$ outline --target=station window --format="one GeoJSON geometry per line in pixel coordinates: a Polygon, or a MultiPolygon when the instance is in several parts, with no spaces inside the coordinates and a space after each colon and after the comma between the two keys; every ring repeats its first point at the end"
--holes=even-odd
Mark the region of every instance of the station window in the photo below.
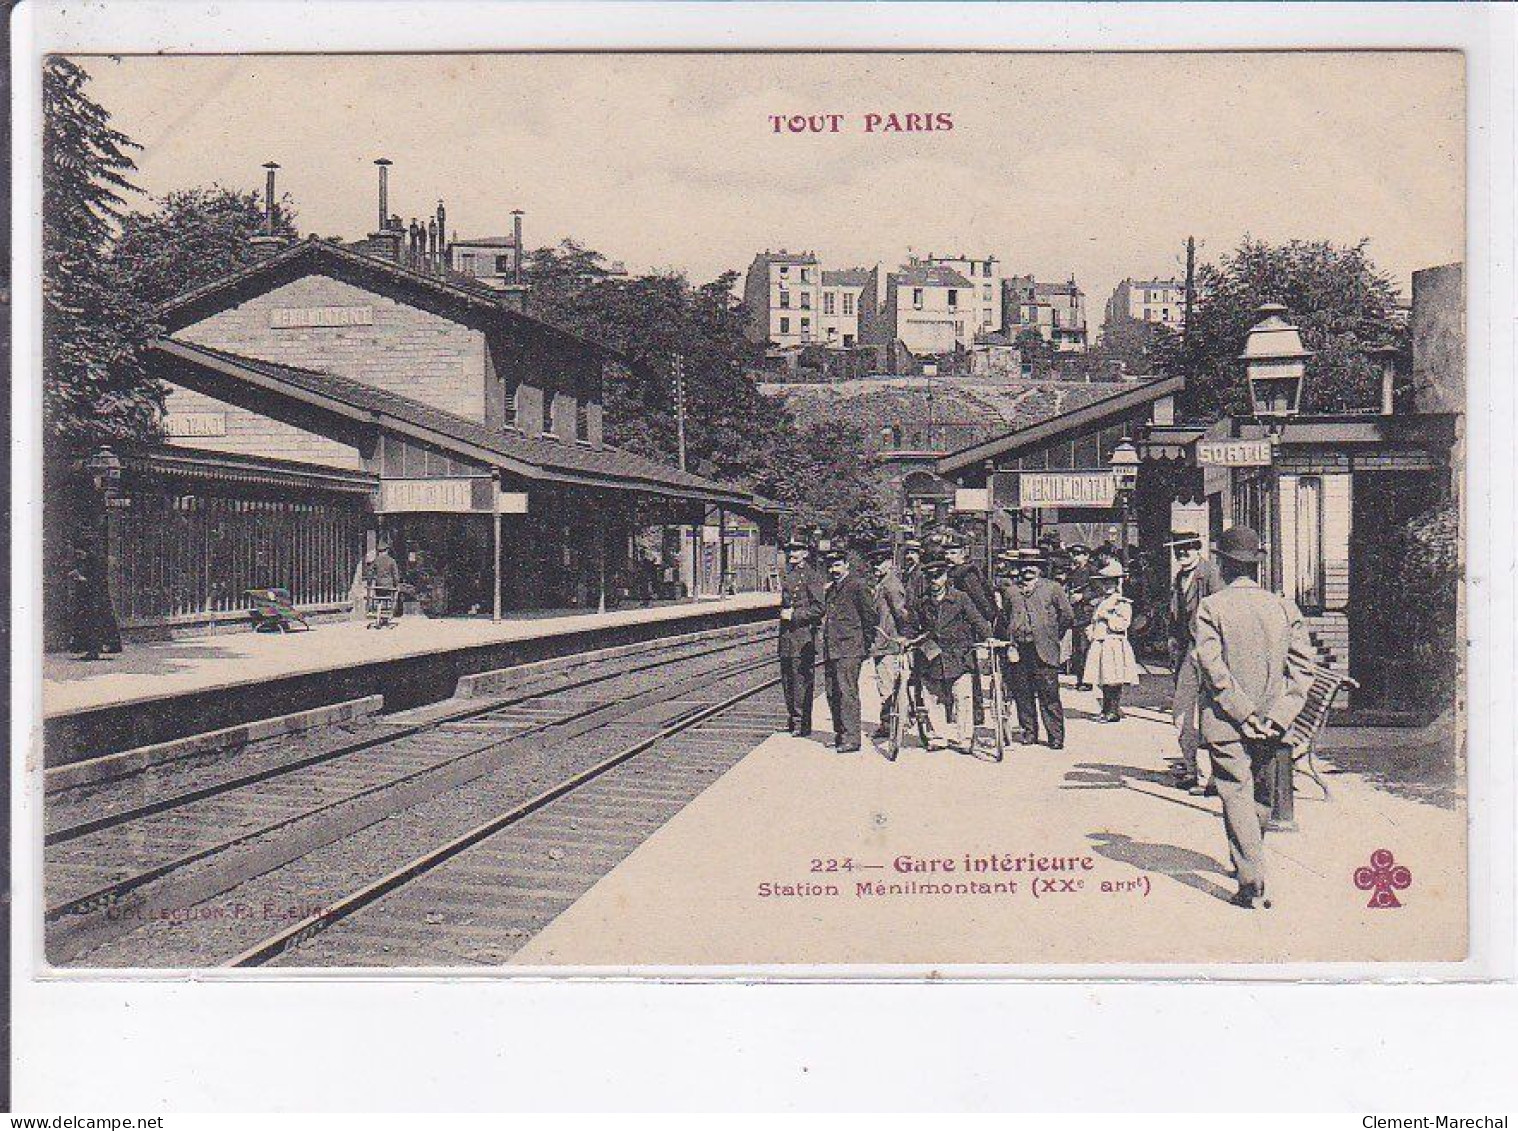
{"type": "Polygon", "coordinates": [[[508,426],[518,426],[518,385],[511,385],[505,390],[504,411],[504,419],[508,426]]]}
{"type": "Polygon", "coordinates": [[[554,394],[552,389],[544,388],[542,395],[542,433],[553,433],[553,406],[554,394]]]}

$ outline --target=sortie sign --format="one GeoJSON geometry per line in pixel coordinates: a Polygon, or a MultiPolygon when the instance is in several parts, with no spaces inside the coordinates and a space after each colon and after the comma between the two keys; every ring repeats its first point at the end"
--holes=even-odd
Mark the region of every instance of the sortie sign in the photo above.
{"type": "Polygon", "coordinates": [[[1269,466],[1272,462],[1271,444],[1268,439],[1226,440],[1199,441],[1197,447],[1197,457],[1199,465],[1228,467],[1269,466]]]}

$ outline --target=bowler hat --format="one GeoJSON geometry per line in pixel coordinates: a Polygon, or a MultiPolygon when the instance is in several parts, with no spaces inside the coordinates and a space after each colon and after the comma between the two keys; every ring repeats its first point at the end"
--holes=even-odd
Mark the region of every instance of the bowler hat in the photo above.
{"type": "Polygon", "coordinates": [[[939,557],[933,557],[924,561],[922,568],[924,575],[929,577],[946,575],[950,567],[947,561],[939,557]]]}
{"type": "Polygon", "coordinates": [[[866,555],[871,564],[893,559],[895,555],[894,547],[889,543],[878,543],[868,548],[866,555]]]}
{"type": "Polygon", "coordinates": [[[1248,563],[1260,562],[1264,556],[1259,535],[1252,529],[1246,526],[1235,526],[1223,532],[1217,542],[1216,553],[1231,560],[1248,563]]]}

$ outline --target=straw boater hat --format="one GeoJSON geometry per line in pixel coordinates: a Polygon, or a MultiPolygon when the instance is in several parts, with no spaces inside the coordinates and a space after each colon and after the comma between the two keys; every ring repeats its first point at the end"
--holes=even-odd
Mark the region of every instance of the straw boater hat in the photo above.
{"type": "Polygon", "coordinates": [[[1180,546],[1195,546],[1200,549],[1203,543],[1203,538],[1201,534],[1189,531],[1171,530],[1169,538],[1165,544],[1165,548],[1174,548],[1180,546]]]}
{"type": "Polygon", "coordinates": [[[1104,579],[1120,579],[1126,576],[1125,568],[1120,561],[1114,559],[1108,561],[1096,572],[1095,576],[1104,579]]]}
{"type": "Polygon", "coordinates": [[[805,551],[810,553],[811,547],[807,542],[797,537],[792,536],[785,544],[784,548],[786,552],[805,551]]]}

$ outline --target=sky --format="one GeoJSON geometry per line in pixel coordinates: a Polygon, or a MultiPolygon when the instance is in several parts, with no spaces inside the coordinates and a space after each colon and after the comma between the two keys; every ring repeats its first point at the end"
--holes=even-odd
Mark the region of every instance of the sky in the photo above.
{"type": "Polygon", "coordinates": [[[1197,53],[725,54],[93,57],[81,60],[115,125],[143,145],[136,182],[151,195],[209,183],[261,189],[265,160],[281,163],[279,189],[295,197],[302,232],[360,238],[376,224],[376,156],[392,159],[390,209],[407,221],[446,201],[450,227],[465,237],[508,233],[512,208],[523,208],[529,248],[572,237],[637,271],[678,268],[698,283],[746,266],[759,249],[815,250],[827,267],[897,265],[910,253],[997,255],[1008,272],[1081,283],[1092,325],[1121,278],[1182,275],[1186,236],[1197,237],[1199,262],[1214,261],[1244,238],[1369,240],[1372,258],[1407,295],[1411,271],[1464,258],[1464,59],[1452,52],[1197,53]],[[864,132],[864,115],[949,114],[953,130],[864,132]],[[771,115],[842,115],[838,133],[775,133],[771,115]]]}

